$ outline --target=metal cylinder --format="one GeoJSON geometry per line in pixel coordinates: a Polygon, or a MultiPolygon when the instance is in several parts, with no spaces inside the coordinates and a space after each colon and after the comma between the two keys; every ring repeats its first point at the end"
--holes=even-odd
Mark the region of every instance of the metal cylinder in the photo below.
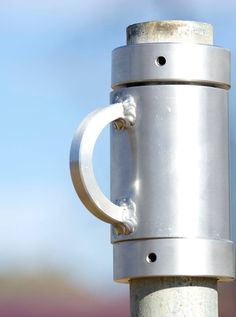
{"type": "Polygon", "coordinates": [[[121,234],[115,230],[111,231],[114,245],[114,277],[116,281],[126,282],[138,277],[165,276],[192,276],[211,277],[223,281],[234,278],[234,251],[231,239],[229,202],[228,91],[230,87],[230,53],[225,49],[210,45],[213,37],[210,25],[193,22],[164,21],[138,24],[128,27],[128,45],[113,51],[112,74],[112,86],[114,90],[111,94],[111,102],[114,103],[131,97],[136,105],[136,121],[134,126],[128,129],[121,129],[116,124],[111,127],[111,200],[118,204],[123,201],[131,201],[135,203],[137,222],[137,226],[131,234],[121,234]],[[175,37],[175,43],[169,43],[175,37]]]}
{"type": "Polygon", "coordinates": [[[112,224],[111,239],[114,246],[114,280],[121,282],[129,282],[138,278],[163,277],[198,277],[224,281],[234,279],[234,246],[231,240],[229,190],[229,146],[228,93],[230,86],[230,51],[213,45],[213,30],[210,24],[187,21],[153,21],[129,26],[127,30],[127,45],[114,50],[112,56],[112,80],[111,105],[96,111],[87,116],[77,131],[72,144],[71,153],[71,175],[77,193],[88,209],[96,216],[102,220],[112,224]],[[111,201],[103,195],[97,183],[93,172],[92,155],[96,140],[103,128],[111,122],[111,201]]]}

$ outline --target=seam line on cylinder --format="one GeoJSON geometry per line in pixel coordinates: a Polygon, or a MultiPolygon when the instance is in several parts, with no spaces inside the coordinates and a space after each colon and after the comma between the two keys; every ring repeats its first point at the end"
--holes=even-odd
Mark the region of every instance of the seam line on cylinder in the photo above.
{"type": "Polygon", "coordinates": [[[149,81],[133,82],[122,84],[117,84],[112,86],[112,89],[116,90],[117,89],[125,88],[142,86],[161,85],[190,85],[205,86],[210,87],[223,89],[228,90],[230,89],[230,85],[225,84],[221,83],[213,82],[193,81],[170,81],[166,80],[164,81],[152,80],[154,81],[149,81]]]}
{"type": "Polygon", "coordinates": [[[228,242],[232,243],[232,240],[228,239],[218,239],[214,238],[198,237],[170,237],[166,236],[168,237],[153,237],[135,238],[136,239],[132,238],[128,239],[114,240],[111,241],[113,245],[117,243],[127,242],[134,241],[132,242],[139,241],[156,240],[176,240],[174,239],[183,240],[206,240],[213,241],[228,242]]]}

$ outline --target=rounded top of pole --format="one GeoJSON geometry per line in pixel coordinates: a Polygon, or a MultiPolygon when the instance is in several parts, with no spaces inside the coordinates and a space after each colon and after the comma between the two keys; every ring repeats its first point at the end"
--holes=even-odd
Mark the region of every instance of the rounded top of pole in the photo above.
{"type": "Polygon", "coordinates": [[[127,35],[127,44],[155,43],[160,42],[174,42],[191,43],[200,44],[213,45],[213,26],[207,23],[192,21],[170,20],[164,21],[156,21],[144,22],[135,24],[128,26],[126,31],[127,35]]]}

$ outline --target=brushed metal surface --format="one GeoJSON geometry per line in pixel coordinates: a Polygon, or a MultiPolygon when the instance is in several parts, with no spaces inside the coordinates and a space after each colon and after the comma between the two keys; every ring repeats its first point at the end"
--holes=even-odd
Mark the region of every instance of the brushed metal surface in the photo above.
{"type": "Polygon", "coordinates": [[[120,242],[113,245],[114,279],[118,282],[124,282],[141,277],[168,276],[193,276],[215,278],[221,281],[228,281],[234,279],[235,274],[234,259],[234,247],[232,241],[222,240],[198,239],[176,239],[157,239],[135,240],[120,242]],[[152,253],[156,254],[156,259],[153,263],[147,260],[148,255],[152,253]]]}
{"type": "Polygon", "coordinates": [[[114,50],[112,54],[112,88],[123,85],[153,82],[157,83],[180,82],[185,82],[189,84],[195,83],[209,85],[221,86],[228,89],[230,85],[230,53],[228,50],[214,46],[193,44],[173,43],[150,43],[148,44],[143,44],[131,45],[120,47],[114,50]],[[164,65],[158,66],[156,61],[159,56],[164,57],[166,61],[164,65]]]}
{"type": "Polygon", "coordinates": [[[113,202],[125,198],[129,198],[135,202],[138,225],[135,231],[128,236],[112,234],[112,242],[130,239],[139,239],[175,237],[218,239],[230,239],[229,188],[228,124],[228,94],[226,90],[211,87],[184,85],[157,85],[151,86],[125,88],[111,93],[111,102],[127,94],[131,95],[135,99],[137,116],[135,125],[127,130],[120,131],[111,127],[111,198],[113,202]]]}

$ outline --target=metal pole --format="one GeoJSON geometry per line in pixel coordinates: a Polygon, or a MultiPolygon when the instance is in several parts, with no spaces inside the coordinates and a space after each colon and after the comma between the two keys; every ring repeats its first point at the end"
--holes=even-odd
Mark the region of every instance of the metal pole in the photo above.
{"type": "Polygon", "coordinates": [[[160,277],[158,278],[154,277],[145,279],[141,278],[131,280],[130,285],[130,300],[131,316],[134,317],[209,317],[218,317],[218,305],[217,280],[208,278],[194,277],[195,278],[187,277],[160,277]]]}
{"type": "MultiPolygon", "coordinates": [[[[218,304],[217,279],[204,278],[200,277],[154,277],[152,278],[140,278],[130,280],[130,311],[132,317],[218,317],[218,304]]],[[[158,42],[174,42],[206,44],[210,45],[213,44],[213,30],[211,25],[202,23],[181,21],[162,21],[160,22],[152,22],[135,24],[127,28],[127,44],[136,44],[158,42]]]]}

